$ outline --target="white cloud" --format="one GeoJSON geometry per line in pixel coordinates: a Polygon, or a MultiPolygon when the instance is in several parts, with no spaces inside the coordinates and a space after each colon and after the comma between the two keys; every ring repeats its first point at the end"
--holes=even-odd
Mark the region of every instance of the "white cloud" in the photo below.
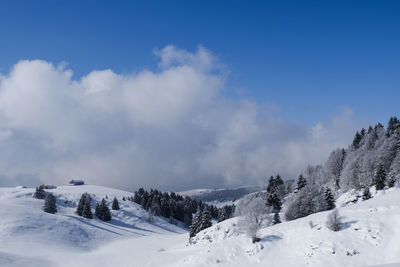
{"type": "Polygon", "coordinates": [[[234,101],[222,96],[221,91],[225,87],[226,69],[210,52],[201,46],[194,54],[168,45],[154,53],[160,58],[159,71],[146,70],[125,75],[115,73],[111,70],[93,71],[79,80],[72,79],[72,71],[67,69],[64,64],[57,66],[41,60],[21,61],[16,64],[8,75],[0,76],[0,147],[0,167],[3,171],[3,181],[28,182],[37,183],[37,177],[48,183],[65,183],[70,177],[83,177],[90,183],[94,183],[134,189],[141,186],[175,190],[193,187],[238,185],[264,182],[269,175],[280,173],[285,176],[295,176],[308,164],[321,163],[335,147],[347,145],[356,127],[348,110],[335,116],[328,122],[321,122],[312,127],[292,124],[281,119],[259,104],[246,100],[234,101]]]}

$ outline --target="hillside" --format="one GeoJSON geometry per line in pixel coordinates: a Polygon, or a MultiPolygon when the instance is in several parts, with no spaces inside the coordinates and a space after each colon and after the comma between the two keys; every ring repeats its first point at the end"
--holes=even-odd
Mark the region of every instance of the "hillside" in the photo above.
{"type": "MultiPolygon", "coordinates": [[[[237,217],[215,225],[199,233],[196,239],[196,244],[189,244],[187,231],[177,226],[173,225],[158,217],[153,225],[144,220],[146,212],[134,203],[120,201],[122,210],[117,212],[113,211],[113,220],[107,223],[96,220],[87,220],[74,215],[74,203],[64,205],[64,198],[77,202],[82,192],[88,192],[95,195],[95,199],[99,199],[106,195],[113,197],[130,196],[128,192],[97,186],[65,187],[50,190],[58,196],[59,211],[56,215],[46,214],[41,209],[44,201],[31,198],[34,189],[12,188],[0,188],[0,207],[2,214],[0,221],[0,266],[83,266],[125,266],[283,266],[360,266],[396,263],[400,262],[400,188],[393,188],[378,192],[372,199],[337,208],[344,218],[341,232],[332,232],[326,228],[325,223],[328,212],[322,212],[299,219],[260,229],[261,242],[252,245],[250,238],[239,231],[237,217]]],[[[342,205],[351,198],[351,193],[340,197],[337,204],[342,205]]]]}
{"type": "Polygon", "coordinates": [[[130,201],[122,201],[122,197],[129,197],[132,193],[111,188],[91,185],[83,186],[61,186],[55,189],[46,190],[57,196],[57,204],[58,212],[54,215],[43,212],[44,200],[32,198],[35,189],[29,188],[0,188],[0,208],[2,212],[0,218],[0,264],[5,266],[16,265],[26,266],[29,261],[29,266],[48,266],[60,264],[60,259],[67,253],[81,253],[94,250],[112,241],[130,238],[136,238],[149,235],[156,236],[171,233],[186,233],[186,230],[182,227],[169,224],[167,219],[156,217],[154,223],[148,223],[146,219],[147,213],[138,205],[130,201]],[[103,222],[97,219],[89,220],[75,214],[76,206],[81,195],[86,192],[90,193],[94,200],[98,201],[108,195],[108,203],[110,204],[114,196],[119,199],[121,210],[112,212],[113,219],[109,222],[103,222]]]}

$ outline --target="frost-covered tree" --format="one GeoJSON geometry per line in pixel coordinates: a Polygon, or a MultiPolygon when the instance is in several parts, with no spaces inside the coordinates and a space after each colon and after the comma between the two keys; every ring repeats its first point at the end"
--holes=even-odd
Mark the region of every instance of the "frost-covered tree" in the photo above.
{"type": "Polygon", "coordinates": [[[357,131],[352,143],[352,148],[355,150],[359,148],[361,140],[362,140],[362,135],[357,131]]]}
{"type": "Polygon", "coordinates": [[[307,185],[307,181],[306,180],[302,174],[300,174],[296,182],[296,192],[297,192],[303,188],[307,185]]]}
{"type": "Polygon", "coordinates": [[[218,214],[218,222],[221,222],[232,217],[234,212],[235,206],[233,205],[224,205],[223,207],[219,209],[218,214]]]}
{"type": "Polygon", "coordinates": [[[110,221],[112,217],[111,214],[111,213],[108,207],[105,199],[103,198],[100,203],[97,203],[96,205],[95,214],[100,220],[105,221],[110,221]]]}
{"type": "Polygon", "coordinates": [[[277,194],[278,193],[273,193],[269,195],[268,194],[267,202],[267,206],[272,207],[273,211],[276,212],[280,212],[282,207],[282,204],[280,199],[277,194]]]}
{"type": "Polygon", "coordinates": [[[47,194],[44,205],[44,210],[45,212],[53,214],[57,212],[56,199],[56,198],[52,193],[48,193],[50,194],[47,194]]]}
{"type": "Polygon", "coordinates": [[[377,172],[375,176],[374,183],[376,190],[380,190],[384,189],[386,180],[386,172],[382,164],[380,164],[377,172]]]}
{"type": "Polygon", "coordinates": [[[37,186],[34,194],[33,197],[39,199],[45,199],[46,197],[46,193],[43,188],[42,186],[38,186],[38,188],[37,186]]]}
{"type": "Polygon", "coordinates": [[[83,194],[82,194],[77,206],[76,213],[80,216],[82,216],[83,212],[84,205],[86,201],[86,198],[89,196],[87,195],[89,194],[85,193],[83,194]]]}
{"type": "Polygon", "coordinates": [[[335,232],[340,230],[341,225],[342,221],[342,217],[339,214],[338,210],[336,209],[329,213],[329,214],[327,218],[326,224],[327,228],[335,232]]]}
{"type": "Polygon", "coordinates": [[[240,229],[246,233],[252,239],[253,243],[259,241],[259,239],[257,235],[258,231],[263,225],[267,226],[271,224],[272,220],[270,213],[273,209],[267,206],[266,207],[264,199],[257,198],[252,198],[244,199],[240,200],[236,208],[235,213],[239,216],[241,216],[239,220],[239,225],[240,229]]]}
{"type": "Polygon", "coordinates": [[[272,223],[275,225],[276,224],[281,223],[281,221],[280,217],[279,212],[275,211],[274,214],[272,223]]]}
{"type": "Polygon", "coordinates": [[[346,153],[344,149],[336,149],[336,150],[332,152],[327,161],[325,164],[325,169],[327,177],[328,180],[332,181],[336,188],[339,189],[340,187],[340,176],[343,169],[344,160],[345,160],[346,153]]]}
{"type": "Polygon", "coordinates": [[[112,204],[112,210],[119,210],[120,208],[119,203],[116,197],[114,197],[112,204]]]}
{"type": "Polygon", "coordinates": [[[93,215],[91,209],[91,198],[89,194],[87,194],[86,197],[85,202],[83,208],[82,215],[84,218],[93,219],[93,215]]]}
{"type": "Polygon", "coordinates": [[[363,191],[362,199],[365,200],[367,200],[371,198],[371,195],[369,187],[365,187],[365,189],[363,191]]]}
{"type": "Polygon", "coordinates": [[[286,200],[285,218],[290,221],[299,218],[304,217],[317,212],[326,210],[326,202],[324,196],[324,191],[322,187],[316,184],[309,184],[296,193],[286,200]]]}
{"type": "Polygon", "coordinates": [[[203,212],[201,218],[200,231],[212,226],[212,218],[210,210],[206,208],[203,212]]]}
{"type": "Polygon", "coordinates": [[[325,198],[327,210],[331,210],[335,208],[335,202],[334,197],[330,189],[328,187],[325,191],[325,196],[324,196],[325,198]]]}
{"type": "Polygon", "coordinates": [[[396,178],[392,176],[389,178],[389,179],[387,184],[389,188],[395,187],[394,186],[396,182],[396,178]]]}
{"type": "Polygon", "coordinates": [[[198,209],[194,216],[193,215],[192,223],[190,227],[190,237],[194,237],[197,233],[201,231],[200,228],[201,221],[202,215],[202,211],[199,207],[198,209]]]}

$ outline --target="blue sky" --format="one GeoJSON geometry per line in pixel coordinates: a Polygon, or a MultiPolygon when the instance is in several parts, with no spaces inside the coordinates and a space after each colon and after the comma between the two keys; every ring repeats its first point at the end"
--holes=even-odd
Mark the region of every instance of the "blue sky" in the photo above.
{"type": "Polygon", "coordinates": [[[171,190],[256,184],[264,184],[269,176],[279,173],[285,178],[294,178],[308,165],[322,164],[333,149],[348,146],[357,130],[379,122],[386,123],[390,116],[399,115],[400,55],[400,1],[224,1],[0,1],[0,151],[0,185],[51,183],[62,184],[68,178],[83,178],[89,183],[108,185],[133,190],[141,186],[171,190]]]}
{"type": "Polygon", "coordinates": [[[152,51],[170,44],[192,52],[201,44],[218,56],[231,72],[228,81],[229,92],[235,97],[275,104],[284,118],[310,123],[323,119],[345,106],[353,109],[355,113],[373,122],[386,121],[389,116],[398,114],[398,105],[400,78],[400,3],[395,1],[175,1],[2,1],[0,11],[0,73],[7,73],[12,65],[22,59],[41,59],[57,63],[65,60],[74,72],[74,77],[79,78],[92,70],[110,68],[119,74],[145,68],[156,68],[156,61],[152,51]],[[240,89],[240,95],[235,95],[233,89],[240,89]]]}

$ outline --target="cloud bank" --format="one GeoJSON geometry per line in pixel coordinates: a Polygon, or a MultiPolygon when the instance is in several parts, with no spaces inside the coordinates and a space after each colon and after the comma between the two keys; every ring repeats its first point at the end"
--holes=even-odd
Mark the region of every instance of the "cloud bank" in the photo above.
{"type": "Polygon", "coordinates": [[[288,178],[293,178],[309,164],[321,163],[334,148],[348,144],[356,128],[350,110],[344,110],[326,122],[320,122],[313,127],[291,123],[280,118],[278,114],[270,112],[261,104],[246,100],[233,100],[221,93],[226,89],[227,70],[211,52],[202,47],[193,53],[168,46],[154,53],[159,59],[158,69],[125,74],[118,74],[110,70],[95,70],[78,80],[73,79],[73,72],[62,65],[57,66],[42,60],[23,60],[14,65],[10,72],[0,77],[0,186],[19,184],[35,185],[39,182],[65,184],[70,178],[82,178],[89,183],[113,186],[133,190],[141,186],[160,188],[164,190],[179,190],[198,187],[216,187],[263,183],[269,175],[278,173],[288,178]]]}

